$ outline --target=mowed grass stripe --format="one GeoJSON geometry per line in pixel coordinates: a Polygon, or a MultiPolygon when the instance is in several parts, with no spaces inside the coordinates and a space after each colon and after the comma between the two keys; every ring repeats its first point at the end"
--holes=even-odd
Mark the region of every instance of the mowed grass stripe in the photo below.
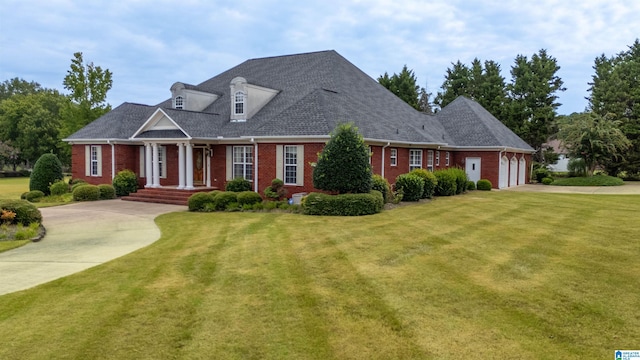
{"type": "Polygon", "coordinates": [[[376,215],[357,218],[314,217],[271,213],[175,213],[158,217],[163,236],[157,243],[107,264],[24,292],[0,296],[0,336],[7,345],[0,347],[0,359],[72,358],[121,359],[193,358],[256,359],[435,359],[515,357],[525,359],[554,358],[572,359],[605,358],[616,348],[633,348],[640,335],[640,264],[639,223],[640,197],[628,196],[534,194],[507,192],[475,192],[462,196],[440,198],[425,204],[410,205],[376,215]]]}

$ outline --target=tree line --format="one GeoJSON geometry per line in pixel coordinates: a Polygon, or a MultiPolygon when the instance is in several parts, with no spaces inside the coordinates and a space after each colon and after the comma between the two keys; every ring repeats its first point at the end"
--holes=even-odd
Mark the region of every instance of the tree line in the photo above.
{"type": "Polygon", "coordinates": [[[6,165],[11,166],[15,172],[17,166],[22,165],[29,167],[44,153],[55,153],[64,164],[69,165],[71,155],[70,146],[61,140],[65,138],[112,109],[106,102],[107,92],[112,88],[112,74],[108,69],[104,70],[91,62],[85,63],[81,52],[76,52],[71,62],[70,68],[63,80],[63,86],[70,94],[62,94],[58,90],[45,88],[35,81],[28,81],[17,77],[0,83],[0,170],[6,165]]]}
{"type": "Polygon", "coordinates": [[[590,173],[598,166],[604,168],[609,174],[616,175],[624,172],[631,175],[640,173],[640,42],[638,38],[628,49],[610,57],[603,54],[595,59],[593,68],[595,72],[589,85],[589,104],[584,112],[563,116],[558,115],[558,94],[566,89],[561,78],[557,74],[560,68],[556,59],[543,48],[530,57],[521,54],[516,56],[510,70],[509,83],[502,74],[500,64],[492,60],[475,59],[468,65],[458,61],[446,70],[445,79],[434,99],[429,98],[433,95],[418,85],[414,72],[405,65],[399,74],[390,76],[386,73],[378,78],[378,82],[415,108],[426,113],[436,112],[459,96],[466,96],[476,101],[536,150],[534,158],[541,163],[553,163],[556,154],[544,146],[550,139],[556,138],[562,141],[570,157],[584,159],[590,173]]]}

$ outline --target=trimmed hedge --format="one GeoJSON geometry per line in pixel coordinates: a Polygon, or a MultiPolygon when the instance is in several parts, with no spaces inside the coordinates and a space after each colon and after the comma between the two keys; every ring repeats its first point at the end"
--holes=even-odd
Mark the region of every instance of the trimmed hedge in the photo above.
{"type": "Polygon", "coordinates": [[[417,176],[421,177],[424,181],[423,193],[422,198],[432,198],[434,194],[437,183],[437,179],[435,175],[430,171],[420,168],[412,170],[409,174],[417,175],[417,176]]]}
{"type": "Polygon", "coordinates": [[[73,192],[73,201],[94,201],[99,200],[100,196],[100,191],[97,185],[83,184],[85,185],[78,186],[73,192]]]}
{"type": "Polygon", "coordinates": [[[479,179],[477,183],[477,190],[490,191],[492,188],[492,183],[487,179],[479,179]]]}
{"type": "Polygon", "coordinates": [[[114,199],[116,198],[116,194],[115,189],[112,185],[106,184],[100,184],[99,186],[98,184],[99,194],[99,199],[102,200],[114,199]]]}
{"type": "Polygon", "coordinates": [[[385,178],[380,175],[374,174],[372,177],[372,190],[380,191],[382,193],[385,203],[390,202],[391,200],[391,187],[389,183],[385,178]]]}
{"type": "Polygon", "coordinates": [[[262,197],[258,193],[251,191],[244,191],[237,194],[237,202],[240,206],[247,205],[252,205],[256,203],[259,203],[263,201],[262,197]]]}
{"type": "Polygon", "coordinates": [[[236,178],[227,182],[225,186],[225,191],[230,192],[236,192],[251,191],[251,182],[245,179],[240,177],[241,178],[236,178]]]}
{"type": "Polygon", "coordinates": [[[215,196],[213,203],[214,209],[218,211],[222,211],[226,210],[230,203],[238,203],[237,193],[229,191],[225,191],[215,196]]]}
{"type": "MultiPolygon", "coordinates": [[[[444,170],[438,170],[434,172],[438,182],[436,186],[435,193],[436,196],[451,196],[457,194],[457,177],[455,173],[449,169],[444,170]]],[[[465,187],[466,185],[466,179],[465,181],[465,187]]]]}
{"type": "Polygon", "coordinates": [[[476,190],[476,184],[472,180],[468,180],[467,182],[466,189],[468,191],[476,190]]]}
{"type": "Polygon", "coordinates": [[[115,190],[117,196],[126,196],[130,193],[135,193],[138,188],[138,180],[137,176],[133,171],[126,169],[125,170],[119,171],[114,178],[112,183],[115,190]]]}
{"type": "Polygon", "coordinates": [[[466,190],[467,186],[467,182],[468,180],[466,172],[462,169],[455,167],[444,170],[447,171],[454,175],[456,180],[456,194],[460,194],[464,192],[466,190]]]}
{"type": "Polygon", "coordinates": [[[215,197],[210,193],[202,192],[198,192],[191,195],[188,199],[188,211],[205,211],[212,207],[215,197]]]}
{"type": "Polygon", "coordinates": [[[54,183],[50,186],[50,194],[54,196],[58,196],[63,195],[69,192],[69,185],[63,180],[61,180],[54,183]]]}
{"type": "Polygon", "coordinates": [[[25,200],[0,200],[0,209],[10,211],[15,213],[16,215],[12,222],[12,223],[16,224],[20,223],[26,226],[30,225],[32,223],[42,223],[42,216],[39,210],[32,204],[25,200]]]}
{"type": "Polygon", "coordinates": [[[417,201],[421,199],[423,195],[424,189],[424,180],[420,176],[413,174],[407,173],[409,174],[402,174],[397,177],[395,185],[396,191],[402,192],[402,201],[417,201]]]}
{"type": "Polygon", "coordinates": [[[330,195],[322,193],[311,193],[307,195],[304,204],[304,213],[308,215],[339,216],[356,216],[369,215],[381,212],[384,206],[384,199],[382,193],[373,189],[370,193],[330,195]]]}
{"type": "Polygon", "coordinates": [[[33,190],[24,194],[24,199],[32,203],[37,202],[39,202],[45,195],[42,191],[38,190],[33,190]]]}
{"type": "Polygon", "coordinates": [[[82,180],[78,180],[72,184],[70,182],[71,186],[71,192],[73,193],[74,190],[78,187],[83,185],[87,185],[88,183],[86,181],[82,180]]]}
{"type": "Polygon", "coordinates": [[[63,179],[62,164],[56,155],[52,153],[42,154],[36,162],[30,177],[29,190],[41,190],[45,195],[49,195],[49,188],[51,184],[63,179]]]}
{"type": "Polygon", "coordinates": [[[546,177],[542,179],[542,184],[547,185],[551,185],[554,181],[554,179],[550,177],[546,177]]]}

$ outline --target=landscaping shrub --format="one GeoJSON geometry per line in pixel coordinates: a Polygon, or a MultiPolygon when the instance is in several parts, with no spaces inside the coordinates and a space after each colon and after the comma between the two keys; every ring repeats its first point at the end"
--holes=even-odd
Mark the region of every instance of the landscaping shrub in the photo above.
{"type": "Polygon", "coordinates": [[[94,201],[99,200],[100,196],[100,191],[97,185],[84,184],[80,186],[76,187],[72,194],[73,194],[73,201],[94,201]]]}
{"type": "Polygon", "coordinates": [[[32,204],[25,200],[0,200],[0,209],[6,211],[15,213],[12,222],[14,224],[22,224],[26,226],[30,225],[32,223],[42,223],[42,216],[39,210],[32,204]]]}
{"type": "Polygon", "coordinates": [[[444,170],[449,172],[455,177],[456,181],[456,194],[460,194],[464,192],[466,190],[467,186],[467,182],[468,180],[466,172],[462,169],[455,167],[444,170]]]}
{"type": "Polygon", "coordinates": [[[551,177],[551,171],[543,167],[537,168],[539,169],[534,170],[534,177],[538,183],[541,183],[544,178],[551,177]]]}
{"type": "Polygon", "coordinates": [[[477,190],[490,191],[492,188],[492,183],[487,179],[479,179],[477,183],[477,190]]]}
{"type": "Polygon", "coordinates": [[[576,177],[560,179],[554,179],[553,184],[555,186],[617,186],[624,185],[624,181],[618,177],[614,177],[605,175],[597,175],[599,176],[580,177],[576,177]]]}
{"type": "Polygon", "coordinates": [[[24,194],[24,199],[32,203],[35,202],[39,202],[45,195],[42,191],[38,190],[33,190],[24,194]]]}
{"type": "Polygon", "coordinates": [[[424,180],[420,176],[412,174],[400,174],[396,179],[395,185],[396,191],[402,193],[402,201],[417,201],[421,199],[424,191],[424,180]]]}
{"type": "Polygon", "coordinates": [[[272,179],[271,185],[264,189],[265,197],[271,200],[279,200],[282,198],[286,197],[288,191],[284,186],[284,182],[280,179],[272,179]]]}
{"type": "Polygon", "coordinates": [[[467,181],[467,185],[466,187],[467,191],[469,191],[476,190],[476,186],[475,182],[474,182],[470,180],[467,181]]]}
{"type": "Polygon", "coordinates": [[[381,192],[374,190],[369,193],[331,195],[320,193],[310,193],[306,198],[304,205],[304,213],[308,215],[341,216],[357,216],[374,214],[381,212],[384,205],[384,200],[381,192]]]}
{"type": "MultiPolygon", "coordinates": [[[[203,192],[198,192],[191,195],[188,199],[188,211],[207,211],[207,205],[213,205],[214,201],[214,197],[211,193],[203,192]]],[[[214,208],[210,206],[212,209],[214,208]]]]}
{"type": "Polygon", "coordinates": [[[69,192],[69,185],[63,180],[61,180],[51,184],[50,189],[50,194],[54,196],[58,196],[63,195],[69,192]]]}
{"type": "Polygon", "coordinates": [[[86,181],[82,180],[79,180],[72,184],[71,188],[71,192],[72,192],[78,187],[83,185],[87,185],[88,183],[86,181]]]}
{"type": "Polygon", "coordinates": [[[49,189],[50,185],[64,178],[62,171],[62,165],[56,154],[48,153],[41,156],[36,162],[30,177],[29,190],[40,190],[46,195],[50,194],[49,189]]]}
{"type": "MultiPolygon", "coordinates": [[[[457,177],[454,172],[450,171],[453,169],[447,169],[445,170],[438,170],[433,173],[437,179],[437,183],[435,191],[435,196],[451,196],[457,194],[457,177]]],[[[465,180],[465,187],[466,185],[466,178],[465,180]]]]}
{"type": "Polygon", "coordinates": [[[220,190],[214,190],[208,193],[211,194],[214,198],[218,195],[224,192],[220,190]]]}
{"type": "Polygon", "coordinates": [[[542,179],[542,184],[547,185],[549,185],[553,183],[554,182],[553,178],[549,177],[546,177],[542,179]]]}
{"type": "Polygon", "coordinates": [[[391,191],[391,187],[388,181],[383,177],[376,174],[372,176],[372,190],[375,190],[381,192],[385,203],[390,202],[392,196],[391,191]]]}
{"type": "Polygon", "coordinates": [[[112,185],[106,184],[100,184],[99,186],[98,184],[99,194],[99,199],[102,200],[114,199],[116,198],[116,194],[115,189],[112,185]]]}
{"type": "Polygon", "coordinates": [[[572,158],[568,160],[567,168],[570,177],[581,177],[586,176],[587,172],[587,168],[585,163],[583,159],[581,158],[572,158]]]}
{"type": "Polygon", "coordinates": [[[417,175],[422,178],[424,182],[422,198],[432,198],[434,194],[437,183],[437,179],[435,175],[431,172],[427,170],[419,168],[421,169],[416,169],[412,170],[409,174],[417,175]]]}
{"type": "Polygon", "coordinates": [[[251,191],[251,182],[245,179],[240,177],[241,178],[236,178],[227,182],[225,187],[225,191],[230,192],[236,192],[251,191]]]}
{"type": "Polygon", "coordinates": [[[237,201],[238,203],[241,207],[245,205],[253,205],[253,204],[262,202],[262,197],[258,193],[251,191],[244,191],[237,194],[237,201]]]}
{"type": "Polygon", "coordinates": [[[126,170],[119,171],[114,178],[112,183],[115,190],[117,196],[126,196],[137,191],[138,187],[138,179],[136,174],[132,170],[124,169],[126,170]]]}
{"type": "Polygon", "coordinates": [[[215,210],[220,211],[226,210],[227,206],[231,203],[236,203],[238,202],[237,197],[237,193],[230,191],[226,191],[217,195],[214,199],[213,203],[215,210]]]}

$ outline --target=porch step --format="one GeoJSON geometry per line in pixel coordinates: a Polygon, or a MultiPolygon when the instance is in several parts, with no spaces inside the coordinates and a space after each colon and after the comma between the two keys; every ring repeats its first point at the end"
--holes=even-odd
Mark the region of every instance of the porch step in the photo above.
{"type": "Polygon", "coordinates": [[[188,198],[193,194],[199,192],[209,192],[218,188],[199,187],[192,190],[181,190],[174,188],[148,188],[140,189],[135,193],[131,193],[127,196],[121,198],[123,199],[121,200],[153,203],[180,205],[186,206],[188,202],[188,198]]]}

